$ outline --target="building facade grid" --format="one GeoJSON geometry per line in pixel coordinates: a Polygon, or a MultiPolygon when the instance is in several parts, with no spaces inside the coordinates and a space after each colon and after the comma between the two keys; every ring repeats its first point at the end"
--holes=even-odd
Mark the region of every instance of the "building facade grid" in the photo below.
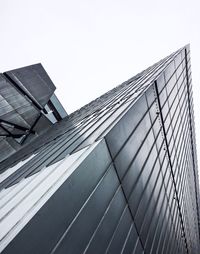
{"type": "MultiPolygon", "coordinates": [[[[0,213],[0,220],[8,226],[0,235],[2,243],[2,253],[93,253],[145,253],[160,254],[177,253],[198,254],[200,250],[199,217],[199,192],[195,134],[191,79],[190,48],[187,46],[179,50],[77,111],[68,116],[33,143],[31,147],[22,150],[12,159],[15,170],[0,183],[0,197],[4,202],[3,209],[0,213]],[[29,160],[16,170],[21,157],[29,160]],[[29,210],[21,207],[26,198],[29,210]],[[35,203],[30,199],[35,191],[35,203]],[[13,216],[14,220],[11,225],[9,216],[13,216]],[[16,197],[16,193],[22,197],[20,201],[16,197]],[[21,209],[21,215],[17,214],[17,209],[21,209]],[[31,189],[31,184],[36,187],[31,189]],[[15,205],[10,208],[11,203],[15,205]]],[[[4,161],[0,167],[2,173],[11,168],[9,161],[4,161]]]]}

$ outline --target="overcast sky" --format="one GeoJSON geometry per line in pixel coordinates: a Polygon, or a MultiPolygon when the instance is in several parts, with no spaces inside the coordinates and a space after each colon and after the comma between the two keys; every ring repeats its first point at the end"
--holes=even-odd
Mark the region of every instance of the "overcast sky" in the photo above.
{"type": "MultiPolygon", "coordinates": [[[[200,118],[199,113],[200,97],[200,0],[189,0],[148,1],[134,0],[57,0],[0,0],[0,72],[36,63],[41,62],[57,88],[56,93],[68,113],[72,112],[161,59],[188,43],[191,43],[191,55],[195,112],[196,133],[198,145],[200,149],[200,118]]],[[[198,157],[200,162],[200,152],[198,157]]]]}

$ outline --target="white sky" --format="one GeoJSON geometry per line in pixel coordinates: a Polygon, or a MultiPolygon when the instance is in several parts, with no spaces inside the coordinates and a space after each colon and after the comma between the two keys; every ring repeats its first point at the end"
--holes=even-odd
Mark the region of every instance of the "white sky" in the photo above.
{"type": "Polygon", "coordinates": [[[69,114],[104,93],[188,43],[191,44],[191,53],[195,110],[196,136],[200,148],[200,118],[198,110],[200,106],[200,73],[199,69],[200,55],[200,0],[189,0],[147,1],[136,0],[53,0],[0,0],[0,72],[36,63],[41,62],[57,88],[56,94],[69,114]]]}

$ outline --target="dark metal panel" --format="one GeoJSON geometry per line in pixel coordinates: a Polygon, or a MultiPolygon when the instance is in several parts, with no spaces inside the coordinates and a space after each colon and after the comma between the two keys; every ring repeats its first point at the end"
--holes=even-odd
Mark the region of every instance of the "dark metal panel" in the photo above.
{"type": "Polygon", "coordinates": [[[13,82],[15,84],[26,94],[32,99],[39,105],[42,107],[47,103],[52,95],[56,88],[41,64],[36,64],[32,65],[13,70],[5,72],[5,75],[10,78],[13,82]]]}
{"type": "MultiPolygon", "coordinates": [[[[80,143],[74,151],[77,151],[90,144],[106,136],[106,135],[115,125],[131,107],[132,107],[133,103],[133,99],[128,100],[130,101],[125,102],[121,105],[120,106],[121,101],[117,102],[115,106],[111,107],[111,109],[106,109],[102,108],[102,109],[97,115],[94,122],[92,126],[90,126],[88,130],[84,133],[85,137],[84,141],[80,143]]],[[[135,98],[133,94],[134,100],[135,98]]],[[[86,128],[88,127],[87,125],[86,128]]]]}
{"type": "Polygon", "coordinates": [[[7,158],[10,155],[14,153],[15,153],[16,150],[9,144],[5,138],[6,137],[0,137],[0,154],[1,152],[0,162],[7,158]]]}
{"type": "Polygon", "coordinates": [[[119,184],[114,168],[111,166],[100,184],[94,193],[87,202],[85,206],[81,212],[75,220],[74,220],[72,225],[67,229],[55,248],[53,252],[57,254],[66,253],[82,253],[85,249],[100,221],[112,198],[119,184]]]}
{"type": "MultiPolygon", "coordinates": [[[[114,254],[121,253],[121,251],[125,242],[130,228],[133,222],[131,216],[130,212],[128,207],[126,207],[120,219],[116,229],[113,235],[112,239],[111,239],[106,251],[108,252],[106,253],[114,254]]],[[[136,242],[138,237],[136,230],[134,236],[133,234],[131,241],[132,239],[133,247],[136,242]]]]}
{"type": "MultiPolygon", "coordinates": [[[[168,198],[165,195],[165,188],[164,188],[162,176],[165,177],[165,172],[163,175],[161,169],[167,164],[161,163],[162,166],[158,167],[156,164],[154,168],[157,168],[157,170],[153,169],[154,175],[152,174],[150,181],[144,192],[144,198],[141,198],[139,208],[137,212],[136,217],[139,216],[139,220],[136,219],[136,223],[141,224],[140,220],[142,219],[142,225],[140,231],[140,235],[143,243],[148,254],[149,252],[150,254],[150,250],[153,243],[155,239],[154,237],[155,235],[157,223],[159,219],[164,219],[163,210],[163,201],[168,198]],[[141,208],[146,204],[142,201],[145,201],[146,196],[150,196],[146,202],[147,208],[141,208]],[[145,214],[144,220],[142,217],[144,216],[141,214],[145,214]],[[154,191],[148,190],[149,187],[154,191]],[[158,172],[156,177],[155,179],[156,174],[156,170],[158,172]]],[[[138,225],[139,229],[140,225],[138,225]]]]}
{"type": "Polygon", "coordinates": [[[144,94],[134,105],[123,117],[114,127],[106,136],[106,138],[112,157],[115,157],[118,152],[128,138],[129,136],[136,126],[141,118],[147,110],[147,106],[144,94]]]}
{"type": "Polygon", "coordinates": [[[17,91],[4,77],[5,76],[1,75],[0,84],[0,92],[1,96],[0,105],[0,119],[8,121],[12,123],[12,122],[19,125],[23,127],[30,127],[32,121],[34,121],[34,114],[37,114],[37,111],[24,96],[17,91]],[[25,120],[23,116],[27,116],[26,110],[22,111],[25,108],[30,107],[31,105],[31,108],[32,118],[29,117],[30,122],[25,120]]]}
{"type": "Polygon", "coordinates": [[[138,238],[138,240],[136,246],[133,252],[133,254],[143,254],[144,252],[144,251],[140,242],[138,238]]]}
{"type": "Polygon", "coordinates": [[[53,125],[51,123],[45,116],[41,115],[39,119],[34,126],[32,126],[33,131],[34,131],[38,134],[40,134],[44,132],[51,126],[53,125]]]}
{"type": "MultiPolygon", "coordinates": [[[[145,182],[142,181],[145,179],[145,170],[147,170],[148,170],[148,167],[151,168],[151,163],[153,166],[154,159],[156,158],[156,154],[155,147],[150,154],[150,151],[149,151],[153,143],[153,135],[152,130],[138,153],[136,157],[131,165],[128,169],[127,172],[122,181],[122,184],[124,188],[124,190],[128,198],[130,196],[132,191],[133,191],[134,186],[136,185],[136,189],[142,191],[144,187],[145,182]],[[146,160],[149,153],[150,157],[148,160],[148,162],[146,165],[146,160]],[[142,173],[143,171],[143,178],[139,179],[142,173]]],[[[135,199],[140,199],[139,193],[137,193],[135,199]]],[[[146,174],[147,175],[150,173],[147,171],[146,174]]],[[[136,200],[134,202],[136,205],[136,200]]],[[[133,196],[135,196],[134,193],[133,196]]],[[[134,192],[136,191],[135,189],[134,192]]]]}
{"type": "Polygon", "coordinates": [[[90,254],[88,253],[94,254],[92,253],[98,254],[105,253],[110,241],[111,241],[113,235],[121,216],[126,204],[125,198],[122,191],[121,187],[119,187],[113,198],[110,203],[103,216],[100,223],[97,228],[94,232],[87,247],[84,252],[90,254]]]}
{"type": "MultiPolygon", "coordinates": [[[[5,137],[12,137],[13,140],[6,138],[6,141],[11,147],[14,143],[15,151],[21,149],[21,146],[17,146],[17,142],[19,142],[19,139],[22,138],[30,133],[33,133],[33,131],[30,131],[31,128],[40,115],[39,110],[32,104],[28,98],[23,94],[2,74],[0,74],[0,126],[6,130],[8,131],[5,137]],[[11,127],[5,126],[1,126],[6,124],[11,127]]],[[[6,152],[6,156],[3,156],[3,154],[0,154],[0,161],[2,161],[9,157],[12,153],[8,149],[6,150],[4,146],[0,146],[0,150],[5,150],[6,152]]],[[[45,129],[47,126],[40,124],[40,131],[45,129]]],[[[31,136],[34,137],[34,136],[30,134],[29,141],[31,136]]]]}
{"type": "Polygon", "coordinates": [[[68,115],[67,114],[64,108],[60,102],[55,94],[53,94],[50,99],[51,104],[52,104],[54,109],[56,110],[62,120],[64,118],[68,115]]]}
{"type": "MultiPolygon", "coordinates": [[[[121,178],[122,178],[130,165],[131,165],[134,158],[137,154],[138,153],[140,148],[145,140],[146,136],[147,135],[151,125],[149,115],[147,114],[143,117],[144,116],[140,116],[143,118],[141,122],[142,123],[139,123],[135,131],[133,129],[133,132],[130,137],[129,136],[127,140],[124,140],[124,145],[116,156],[115,161],[116,168],[120,177],[121,178]]],[[[113,142],[109,148],[111,150],[115,148],[113,146],[116,144],[113,142]]],[[[117,138],[121,139],[121,135],[119,133],[117,138]]],[[[133,118],[131,115],[128,117],[133,118]]]]}
{"type": "MultiPolygon", "coordinates": [[[[162,229],[163,227],[165,232],[165,228],[166,224],[164,223],[167,218],[166,208],[167,210],[167,200],[165,196],[162,201],[161,209],[158,217],[157,213],[156,215],[155,213],[151,219],[152,221],[150,226],[148,235],[146,241],[145,245],[145,249],[150,252],[154,253],[156,252],[159,245],[160,240],[161,242],[161,237],[162,229]]],[[[162,242],[161,243],[162,245],[162,242]]]]}
{"type": "MultiPolygon", "coordinates": [[[[49,253],[55,246],[79,211],[106,171],[110,163],[110,158],[104,141],[102,141],[95,149],[63,184],[21,231],[6,248],[2,253],[23,253],[21,254],[49,253]]],[[[105,179],[105,185],[101,185],[102,192],[100,191],[93,202],[97,202],[91,208],[90,216],[95,216],[97,203],[101,201],[104,202],[104,196],[108,203],[112,195],[118,184],[113,168],[110,168],[109,173],[105,179]],[[107,195],[106,191],[111,191],[110,196],[107,195]]],[[[76,242],[76,235],[73,241],[75,245],[76,242]]],[[[86,222],[90,221],[89,217],[86,222]]],[[[75,233],[79,232],[79,230],[75,233]]]]}
{"type": "Polygon", "coordinates": [[[124,244],[122,253],[125,254],[132,254],[137,242],[137,240],[140,240],[137,238],[137,234],[134,224],[132,224],[129,230],[126,240],[124,244]]]}
{"type": "Polygon", "coordinates": [[[160,175],[158,161],[157,162],[152,170],[153,171],[151,176],[149,180],[149,182],[147,182],[142,194],[141,199],[137,208],[137,211],[135,217],[136,225],[139,232],[141,232],[142,227],[143,228],[145,216],[151,215],[156,205],[156,201],[158,194],[157,190],[159,188],[162,180],[160,175]]]}

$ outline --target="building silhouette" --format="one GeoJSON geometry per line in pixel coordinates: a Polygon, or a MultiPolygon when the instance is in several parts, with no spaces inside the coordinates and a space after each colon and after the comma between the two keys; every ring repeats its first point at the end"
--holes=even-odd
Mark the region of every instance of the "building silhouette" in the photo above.
{"type": "MultiPolygon", "coordinates": [[[[189,44],[179,50],[73,113],[59,119],[38,135],[31,133],[36,136],[25,143],[19,144],[20,148],[0,162],[0,250],[3,254],[18,253],[40,254],[53,253],[93,253],[133,253],[137,254],[144,253],[175,253],[187,253],[196,254],[200,253],[199,190],[193,107],[190,51],[189,44]]],[[[31,98],[38,100],[37,95],[30,91],[31,98]]],[[[26,79],[28,85],[34,79],[33,75],[30,79],[26,79]]]]}

